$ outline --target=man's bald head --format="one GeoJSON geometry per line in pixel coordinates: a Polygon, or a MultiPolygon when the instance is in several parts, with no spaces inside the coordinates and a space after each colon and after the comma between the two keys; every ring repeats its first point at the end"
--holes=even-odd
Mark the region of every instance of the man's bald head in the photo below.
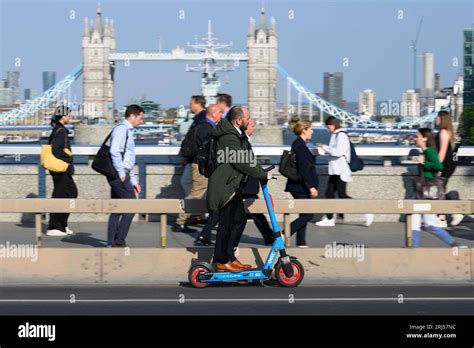
{"type": "Polygon", "coordinates": [[[216,123],[218,123],[219,122],[222,115],[222,112],[220,108],[215,104],[209,104],[206,110],[207,116],[210,120],[216,123]]]}

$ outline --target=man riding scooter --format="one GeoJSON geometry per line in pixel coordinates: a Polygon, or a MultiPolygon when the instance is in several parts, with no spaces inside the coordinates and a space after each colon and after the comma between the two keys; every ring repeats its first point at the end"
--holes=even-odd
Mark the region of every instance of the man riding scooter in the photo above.
{"type": "Polygon", "coordinates": [[[213,261],[217,264],[216,268],[218,272],[240,272],[251,268],[253,266],[241,264],[234,254],[234,248],[239,242],[247,221],[242,195],[242,188],[246,176],[251,176],[260,179],[271,179],[271,174],[266,172],[257,164],[253,154],[246,142],[245,132],[250,120],[250,114],[248,109],[240,107],[234,107],[229,112],[226,119],[222,119],[212,131],[212,135],[217,139],[217,158],[219,165],[212,174],[208,182],[207,205],[209,211],[219,210],[219,226],[217,232],[213,261]]]}

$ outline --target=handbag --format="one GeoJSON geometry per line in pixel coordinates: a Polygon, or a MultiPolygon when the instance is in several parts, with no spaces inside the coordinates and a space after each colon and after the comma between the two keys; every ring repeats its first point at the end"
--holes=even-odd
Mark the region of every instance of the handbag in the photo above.
{"type": "MultiPolygon", "coordinates": [[[[110,146],[106,144],[112,134],[113,129],[108,135],[102,144],[100,148],[95,156],[91,166],[93,170],[111,179],[118,179],[118,174],[113,164],[110,153],[110,146]]],[[[128,139],[128,128],[127,130],[124,151],[122,154],[122,160],[123,160],[127,145],[128,139]]]]}
{"type": "MultiPolygon", "coordinates": [[[[66,172],[70,164],[56,157],[52,152],[52,148],[51,144],[45,144],[41,146],[41,151],[40,156],[41,166],[45,169],[57,173],[62,173],[66,172]]],[[[66,148],[63,150],[70,156],[72,156],[72,152],[68,151],[70,150],[66,148]]],[[[65,137],[67,137],[67,133],[65,133],[65,137]]]]}
{"type": "Polygon", "coordinates": [[[432,200],[440,200],[445,199],[446,191],[446,178],[438,176],[431,179],[425,178],[423,176],[423,170],[421,166],[421,176],[413,178],[416,197],[417,199],[432,200]]]}
{"type": "Polygon", "coordinates": [[[279,166],[279,170],[280,174],[293,181],[299,182],[302,181],[302,178],[298,171],[296,163],[296,154],[292,151],[284,150],[280,160],[279,166]]]}

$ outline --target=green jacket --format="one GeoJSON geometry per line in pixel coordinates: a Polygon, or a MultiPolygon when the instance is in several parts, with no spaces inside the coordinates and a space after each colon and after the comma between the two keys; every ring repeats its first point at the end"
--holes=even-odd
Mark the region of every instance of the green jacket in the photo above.
{"type": "Polygon", "coordinates": [[[247,175],[260,179],[266,178],[267,174],[259,165],[253,165],[248,152],[246,143],[245,134],[241,135],[233,125],[226,119],[222,119],[212,130],[212,135],[217,138],[218,160],[220,164],[212,174],[208,181],[207,200],[207,206],[210,211],[217,210],[223,207],[232,197],[239,187],[243,178],[247,175]]]}
{"type": "Polygon", "coordinates": [[[429,179],[431,179],[435,177],[437,173],[438,172],[443,170],[443,165],[440,161],[438,155],[436,151],[433,147],[427,147],[424,152],[425,160],[424,164],[422,165],[423,173],[423,177],[429,179]]]}

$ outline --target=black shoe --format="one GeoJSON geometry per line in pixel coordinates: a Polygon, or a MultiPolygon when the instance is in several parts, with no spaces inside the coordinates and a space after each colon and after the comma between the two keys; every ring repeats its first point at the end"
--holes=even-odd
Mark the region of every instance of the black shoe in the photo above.
{"type": "Polygon", "coordinates": [[[194,244],[197,246],[213,246],[216,244],[210,240],[205,239],[201,236],[200,236],[195,240],[194,244]]]}
{"type": "Polygon", "coordinates": [[[125,243],[115,243],[111,246],[114,247],[120,247],[122,248],[129,247],[129,245],[125,243]]]}

